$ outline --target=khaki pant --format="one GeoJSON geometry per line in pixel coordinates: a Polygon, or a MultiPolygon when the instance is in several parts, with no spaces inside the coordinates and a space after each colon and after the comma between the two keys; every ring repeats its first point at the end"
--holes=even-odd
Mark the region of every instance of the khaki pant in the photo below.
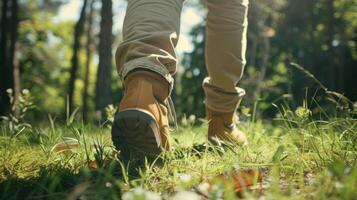
{"type": "MultiPolygon", "coordinates": [[[[209,76],[203,80],[203,86],[206,96],[205,103],[208,108],[215,111],[226,112],[231,112],[236,109],[245,93],[244,90],[236,86],[242,75],[245,63],[247,22],[248,0],[207,0],[208,12],[206,30],[206,45],[205,50],[206,64],[209,76]]],[[[123,41],[118,48],[116,54],[116,63],[120,76],[124,78],[129,72],[135,69],[142,68],[156,72],[163,76],[170,84],[173,88],[173,80],[172,75],[176,73],[177,65],[175,50],[178,41],[180,25],[180,17],[182,6],[184,0],[129,0],[123,28],[123,41]]]]}

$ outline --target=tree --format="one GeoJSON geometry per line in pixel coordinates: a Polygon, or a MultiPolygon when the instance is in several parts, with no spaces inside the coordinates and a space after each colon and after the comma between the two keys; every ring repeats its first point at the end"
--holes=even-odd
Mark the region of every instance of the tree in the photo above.
{"type": "Polygon", "coordinates": [[[0,115],[4,115],[7,111],[9,107],[9,100],[8,95],[6,91],[8,89],[14,89],[14,100],[16,104],[20,91],[19,69],[18,62],[16,57],[17,53],[18,26],[19,22],[18,13],[19,6],[18,4],[18,0],[4,0],[2,6],[1,28],[0,55],[1,59],[0,63],[1,67],[1,71],[0,92],[1,92],[0,99],[0,115]]]}
{"type": "MultiPolygon", "coordinates": [[[[326,86],[330,89],[344,94],[352,100],[357,100],[357,91],[355,78],[357,75],[357,60],[355,54],[357,24],[355,18],[355,9],[357,2],[352,0],[321,0],[317,1],[301,0],[290,0],[282,10],[283,19],[280,24],[278,34],[275,41],[277,49],[286,53],[286,59],[300,64],[309,70],[326,86]]],[[[300,72],[293,70],[291,78],[293,83],[292,91],[295,99],[301,99],[305,97],[303,88],[308,87],[314,87],[314,85],[310,84],[302,77],[300,72]]]]}
{"type": "Polygon", "coordinates": [[[11,69],[9,68],[8,61],[8,51],[7,53],[8,47],[8,31],[9,21],[8,16],[9,4],[9,0],[3,0],[2,5],[1,27],[1,31],[0,52],[0,71],[1,69],[0,77],[1,75],[0,82],[0,93],[1,91],[0,100],[0,115],[4,115],[7,111],[9,106],[9,99],[6,91],[8,88],[12,88],[13,81],[12,80],[11,69]]]}
{"type": "Polygon", "coordinates": [[[81,47],[81,43],[80,39],[83,34],[85,18],[87,4],[88,0],[84,0],[83,3],[82,10],[81,8],[80,16],[74,28],[74,34],[73,49],[73,53],[71,61],[71,66],[70,77],[68,85],[68,102],[69,113],[73,113],[73,103],[75,87],[75,81],[76,81],[79,62],[78,56],[80,47],[81,47]]]}
{"type": "Polygon", "coordinates": [[[47,117],[42,114],[44,112],[54,115],[60,115],[64,114],[66,91],[67,91],[69,74],[68,65],[69,67],[72,54],[73,38],[73,30],[74,22],[70,21],[54,21],[53,19],[57,14],[60,7],[66,3],[65,1],[54,0],[36,1],[19,1],[19,6],[20,10],[19,15],[18,45],[19,47],[18,51],[19,55],[17,60],[21,75],[20,80],[21,84],[21,88],[27,88],[35,98],[33,99],[35,104],[37,105],[37,109],[32,111],[30,115],[38,120],[47,117]]]}
{"type": "MultiPolygon", "coordinates": [[[[19,100],[20,90],[20,72],[18,58],[18,54],[19,44],[17,40],[18,40],[18,30],[19,22],[18,11],[19,9],[18,0],[12,0],[11,16],[11,20],[10,41],[10,47],[9,52],[10,50],[9,64],[11,65],[12,71],[13,81],[14,101],[14,105],[18,105],[17,104],[19,100]]],[[[16,111],[18,111],[17,108],[16,111]]]]}
{"type": "Polygon", "coordinates": [[[103,0],[102,3],[101,14],[101,18],[99,38],[99,45],[98,49],[99,53],[99,64],[97,74],[96,89],[95,96],[95,100],[96,110],[100,112],[101,118],[105,107],[112,102],[111,81],[112,83],[112,46],[113,38],[112,31],[113,21],[112,16],[113,18],[112,7],[112,0],[103,0]]]}
{"type": "Polygon", "coordinates": [[[92,27],[93,23],[94,11],[94,4],[95,0],[92,0],[90,5],[90,9],[88,17],[87,39],[86,50],[86,56],[85,75],[84,80],[83,99],[83,121],[86,122],[88,118],[88,89],[89,85],[90,69],[91,60],[93,49],[94,49],[93,44],[93,32],[92,27]]]}

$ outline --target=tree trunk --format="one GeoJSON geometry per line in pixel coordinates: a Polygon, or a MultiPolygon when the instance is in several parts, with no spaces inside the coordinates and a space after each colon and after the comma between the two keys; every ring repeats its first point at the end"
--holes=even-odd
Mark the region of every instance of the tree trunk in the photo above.
{"type": "Polygon", "coordinates": [[[87,5],[88,0],[84,0],[79,19],[78,20],[75,26],[74,31],[73,56],[72,54],[71,63],[71,67],[69,83],[68,88],[68,107],[69,109],[67,114],[69,114],[73,112],[73,99],[75,88],[75,81],[77,77],[78,65],[78,55],[81,44],[80,43],[80,39],[83,33],[85,17],[85,13],[87,5]]]}
{"type": "Polygon", "coordinates": [[[18,61],[19,55],[19,47],[20,45],[18,41],[16,41],[15,44],[14,50],[12,51],[13,55],[12,61],[13,77],[13,95],[14,101],[13,105],[15,106],[14,109],[16,116],[18,116],[20,109],[18,105],[19,103],[19,99],[21,87],[20,82],[20,72],[19,59],[18,61]]]}
{"type": "Polygon", "coordinates": [[[327,8],[328,16],[327,27],[328,45],[329,47],[328,52],[328,56],[330,60],[328,68],[329,69],[328,73],[329,77],[328,76],[327,82],[328,88],[335,91],[337,89],[336,76],[336,66],[336,59],[335,48],[333,45],[334,36],[335,30],[334,31],[335,23],[335,19],[334,15],[335,11],[334,6],[334,0],[328,0],[327,3],[327,8]]]}
{"type": "Polygon", "coordinates": [[[6,91],[7,89],[12,88],[13,81],[12,79],[13,77],[11,73],[12,73],[8,60],[8,41],[9,21],[8,17],[9,5],[9,0],[3,0],[2,5],[1,27],[0,53],[0,108],[0,116],[5,115],[5,113],[9,110],[9,106],[10,104],[8,95],[6,91]]]}
{"type": "Polygon", "coordinates": [[[3,2],[1,24],[1,42],[0,46],[1,58],[1,75],[0,88],[1,92],[0,101],[0,115],[4,115],[9,109],[10,104],[7,92],[5,91],[8,89],[13,89],[14,105],[17,105],[18,99],[20,92],[20,85],[19,68],[17,60],[17,50],[18,45],[17,41],[18,33],[18,25],[19,21],[18,16],[18,0],[10,0],[12,1],[5,0],[3,2]],[[9,19],[9,10],[11,14],[9,19]]]}
{"type": "Polygon", "coordinates": [[[88,23],[87,38],[86,53],[86,57],[85,76],[84,82],[83,99],[83,121],[86,123],[88,119],[88,91],[89,83],[90,69],[91,59],[93,48],[93,32],[92,27],[93,23],[94,11],[94,0],[92,0],[92,1],[90,5],[90,10],[88,18],[88,23]]]}
{"type": "Polygon", "coordinates": [[[11,14],[11,18],[10,47],[10,51],[9,62],[12,69],[13,83],[13,95],[14,101],[13,105],[16,107],[14,109],[16,114],[19,112],[18,108],[18,104],[20,92],[20,72],[18,60],[18,55],[19,43],[17,42],[18,36],[18,27],[19,23],[18,14],[18,0],[12,0],[11,14]]]}
{"type": "Polygon", "coordinates": [[[99,36],[100,40],[99,45],[99,63],[97,75],[96,90],[96,95],[95,99],[96,105],[96,110],[99,111],[100,120],[102,120],[103,114],[104,109],[107,105],[112,103],[112,98],[111,85],[112,79],[111,75],[112,71],[112,41],[113,43],[112,28],[113,23],[112,16],[113,18],[112,9],[112,0],[103,0],[102,3],[101,15],[100,32],[99,36]]]}

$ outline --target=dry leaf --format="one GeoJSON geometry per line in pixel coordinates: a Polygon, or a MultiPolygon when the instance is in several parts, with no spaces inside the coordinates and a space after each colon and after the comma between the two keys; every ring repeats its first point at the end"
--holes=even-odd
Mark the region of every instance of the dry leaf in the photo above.
{"type": "Polygon", "coordinates": [[[62,144],[58,144],[53,147],[51,151],[57,153],[59,153],[68,154],[73,152],[73,148],[74,149],[79,147],[79,144],[75,144],[61,143],[62,144]]]}
{"type": "Polygon", "coordinates": [[[97,162],[95,161],[89,161],[88,164],[87,164],[90,169],[97,169],[98,167],[97,162]]]}
{"type": "MultiPolygon", "coordinates": [[[[91,169],[98,169],[99,167],[98,163],[94,160],[95,161],[89,161],[87,164],[87,166],[91,169]]],[[[108,166],[110,164],[111,160],[109,159],[105,159],[103,162],[103,167],[108,166]]]]}
{"type": "MultiPolygon", "coordinates": [[[[255,169],[243,169],[239,170],[233,170],[232,172],[228,173],[221,174],[216,177],[216,179],[220,180],[225,184],[233,184],[235,192],[236,193],[238,197],[242,197],[243,195],[244,190],[251,191],[258,190],[259,194],[263,194],[263,189],[261,185],[262,181],[262,176],[259,170],[255,169]]],[[[212,186],[212,182],[210,185],[212,186]]]]}
{"type": "MultiPolygon", "coordinates": [[[[78,143],[69,143],[65,142],[65,143],[56,144],[52,149],[51,151],[57,153],[68,154],[73,153],[74,150],[79,148],[80,146],[80,144],[78,143]]],[[[97,147],[96,144],[91,144],[90,147],[95,148],[97,147]]]]}

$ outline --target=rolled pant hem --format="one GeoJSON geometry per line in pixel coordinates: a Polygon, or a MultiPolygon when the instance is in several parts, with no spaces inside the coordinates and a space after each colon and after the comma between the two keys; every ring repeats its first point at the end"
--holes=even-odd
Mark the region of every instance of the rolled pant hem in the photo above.
{"type": "Polygon", "coordinates": [[[146,58],[144,57],[142,58],[138,58],[125,63],[120,73],[120,75],[124,81],[125,78],[131,71],[139,69],[144,69],[152,71],[159,74],[166,79],[170,86],[170,94],[172,90],[174,85],[174,79],[166,68],[167,67],[155,65],[151,62],[146,60],[146,58]]]}
{"type": "Polygon", "coordinates": [[[207,108],[213,111],[226,113],[235,111],[238,107],[239,106],[241,101],[245,95],[246,94],[244,89],[237,87],[232,88],[228,91],[225,89],[211,83],[211,79],[210,77],[206,77],[203,81],[202,85],[205,93],[205,102],[204,102],[207,108]]]}
{"type": "Polygon", "coordinates": [[[233,107],[229,108],[223,108],[218,106],[214,106],[215,104],[208,103],[210,102],[206,100],[205,102],[205,106],[210,110],[217,112],[224,113],[234,112],[239,106],[243,98],[243,96],[240,96],[237,103],[233,107]]]}

